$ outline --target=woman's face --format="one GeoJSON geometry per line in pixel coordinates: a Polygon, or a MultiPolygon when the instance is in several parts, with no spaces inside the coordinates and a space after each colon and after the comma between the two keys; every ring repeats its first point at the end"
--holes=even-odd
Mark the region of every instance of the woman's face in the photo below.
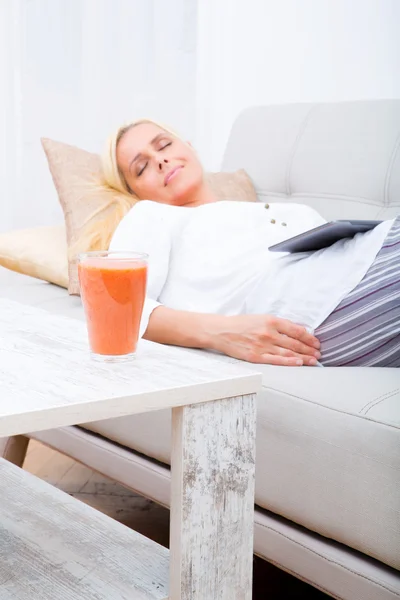
{"type": "Polygon", "coordinates": [[[117,147],[117,163],[131,191],[141,200],[145,199],[178,206],[183,206],[193,204],[197,193],[203,183],[203,168],[191,146],[152,123],[145,123],[133,127],[124,134],[117,147]]]}

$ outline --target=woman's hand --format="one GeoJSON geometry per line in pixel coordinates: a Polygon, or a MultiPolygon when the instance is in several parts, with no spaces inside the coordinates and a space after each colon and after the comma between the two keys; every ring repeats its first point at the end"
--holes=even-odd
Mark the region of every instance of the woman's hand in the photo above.
{"type": "Polygon", "coordinates": [[[308,333],[305,328],[283,319],[267,315],[248,315],[226,316],[175,310],[164,306],[159,306],[152,311],[144,337],[150,341],[187,347],[217,350],[232,357],[250,362],[287,366],[315,365],[320,355],[318,349],[320,345],[317,339],[308,333]]]}
{"type": "Polygon", "coordinates": [[[259,363],[286,366],[316,365],[320,354],[318,350],[320,346],[319,341],[302,327],[284,319],[268,315],[237,315],[239,316],[221,317],[218,323],[214,323],[213,331],[209,333],[210,345],[213,349],[238,359],[254,363],[259,363]]]}

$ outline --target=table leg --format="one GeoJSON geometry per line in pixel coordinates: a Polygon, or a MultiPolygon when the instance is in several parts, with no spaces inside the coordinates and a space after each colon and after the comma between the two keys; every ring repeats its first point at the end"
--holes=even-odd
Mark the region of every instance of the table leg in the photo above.
{"type": "Polygon", "coordinates": [[[173,409],[172,446],[171,530],[170,549],[170,600],[252,600],[252,584],[255,456],[256,410],[255,395],[247,395],[173,409]]]}

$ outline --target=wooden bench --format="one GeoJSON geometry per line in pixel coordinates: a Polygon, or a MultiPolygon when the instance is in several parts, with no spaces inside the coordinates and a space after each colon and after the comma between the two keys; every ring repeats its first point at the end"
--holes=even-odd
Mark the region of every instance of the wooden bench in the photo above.
{"type": "Polygon", "coordinates": [[[0,543],[0,600],[164,600],[168,598],[169,564],[169,551],[165,548],[6,461],[0,458],[1,500],[0,543]]]}

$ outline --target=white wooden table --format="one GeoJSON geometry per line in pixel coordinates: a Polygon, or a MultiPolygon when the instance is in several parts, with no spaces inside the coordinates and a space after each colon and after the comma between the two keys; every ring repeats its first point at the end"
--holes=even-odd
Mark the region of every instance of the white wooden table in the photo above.
{"type": "Polygon", "coordinates": [[[150,600],[251,600],[252,573],[255,446],[255,395],[261,387],[261,375],[218,360],[206,355],[200,356],[182,349],[141,342],[137,356],[130,364],[100,364],[90,360],[84,323],[9,301],[0,299],[0,438],[170,407],[173,411],[172,456],[171,538],[169,551],[7,462],[0,459],[0,600],[150,600]]]}

